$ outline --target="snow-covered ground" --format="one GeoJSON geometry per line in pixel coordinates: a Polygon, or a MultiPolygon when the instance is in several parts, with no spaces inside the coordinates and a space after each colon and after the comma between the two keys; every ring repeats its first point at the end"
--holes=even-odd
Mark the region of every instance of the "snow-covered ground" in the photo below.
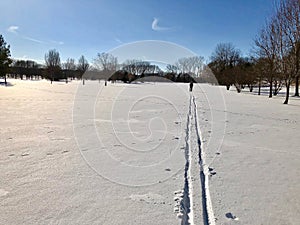
{"type": "MultiPolygon", "coordinates": [[[[300,224],[300,137],[299,133],[300,109],[300,98],[291,97],[289,105],[282,105],[284,97],[277,97],[270,99],[265,96],[258,96],[248,93],[238,94],[234,91],[228,91],[221,89],[226,103],[224,109],[219,108],[223,104],[213,104],[217,101],[213,100],[210,109],[203,104],[197,104],[200,117],[201,130],[205,139],[211,139],[212,143],[203,143],[203,149],[208,155],[207,159],[208,165],[214,173],[211,177],[209,183],[213,209],[217,224],[300,224]],[[221,127],[220,122],[225,119],[225,125],[223,141],[220,148],[216,148],[213,133],[217,130],[212,127],[221,127]]],[[[200,88],[210,96],[213,96],[212,87],[204,85],[200,88]]]]}
{"type": "Polygon", "coordinates": [[[281,96],[270,100],[264,96],[227,91],[223,88],[202,84],[195,84],[193,93],[188,93],[188,84],[161,83],[111,84],[104,86],[104,82],[88,81],[84,86],[79,82],[62,83],[41,81],[25,81],[9,80],[12,85],[7,87],[0,86],[0,172],[0,224],[209,224],[227,224],[300,224],[300,163],[299,142],[300,98],[292,98],[289,105],[283,105],[281,96]]]}

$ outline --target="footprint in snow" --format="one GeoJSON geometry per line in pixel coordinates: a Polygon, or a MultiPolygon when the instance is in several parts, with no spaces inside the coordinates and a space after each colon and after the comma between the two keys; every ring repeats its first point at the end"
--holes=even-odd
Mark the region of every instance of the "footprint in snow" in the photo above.
{"type": "Polygon", "coordinates": [[[183,190],[179,190],[174,192],[175,197],[174,198],[175,203],[174,208],[174,213],[176,213],[178,218],[182,218],[183,214],[183,208],[181,206],[183,198],[184,192],[183,190]]]}
{"type": "Polygon", "coordinates": [[[121,147],[123,145],[117,144],[113,145],[113,146],[117,147],[121,147]]]}
{"type": "Polygon", "coordinates": [[[211,176],[216,175],[216,172],[212,170],[215,170],[211,167],[208,168],[210,175],[211,176]]]}
{"type": "Polygon", "coordinates": [[[229,212],[230,213],[226,213],[225,216],[230,219],[235,220],[239,220],[239,218],[234,215],[233,214],[229,212]]]}

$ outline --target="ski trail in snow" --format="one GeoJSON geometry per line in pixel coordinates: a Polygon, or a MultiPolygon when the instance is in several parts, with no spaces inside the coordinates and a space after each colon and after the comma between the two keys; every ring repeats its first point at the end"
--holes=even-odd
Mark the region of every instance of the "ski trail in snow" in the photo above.
{"type": "Polygon", "coordinates": [[[205,154],[203,150],[202,148],[201,150],[201,133],[199,129],[199,125],[197,107],[196,101],[194,96],[192,96],[193,107],[192,107],[194,110],[195,128],[197,136],[197,141],[199,152],[199,156],[200,176],[201,185],[202,189],[203,213],[204,224],[213,225],[215,225],[215,219],[211,200],[209,188],[209,171],[208,166],[205,161],[205,154]]]}
{"type": "Polygon", "coordinates": [[[191,168],[191,153],[190,148],[191,144],[190,141],[191,121],[192,110],[191,109],[192,104],[191,103],[191,98],[190,101],[187,118],[186,134],[185,141],[186,142],[185,153],[186,165],[185,163],[184,182],[183,197],[181,205],[182,211],[183,213],[181,225],[189,225],[194,224],[193,219],[193,211],[192,213],[193,205],[192,193],[193,189],[192,187],[191,168]]]}
{"type": "Polygon", "coordinates": [[[188,219],[189,224],[193,225],[194,223],[194,215],[193,208],[194,210],[193,193],[193,182],[192,177],[193,179],[192,172],[192,159],[191,144],[191,140],[192,122],[192,102],[190,97],[189,111],[188,118],[188,134],[187,138],[188,154],[188,162],[187,179],[188,184],[189,192],[190,205],[189,206],[190,208],[188,216],[189,220],[188,219]]]}
{"type": "Polygon", "coordinates": [[[201,134],[199,130],[199,126],[197,109],[197,105],[194,96],[190,95],[189,111],[187,116],[186,139],[185,137],[186,144],[185,155],[186,161],[184,177],[185,181],[183,197],[182,204],[183,213],[182,220],[182,225],[192,225],[197,224],[201,222],[206,225],[215,225],[215,220],[210,197],[208,181],[209,175],[209,171],[208,167],[205,162],[205,155],[201,147],[201,134]],[[202,218],[200,215],[202,210],[202,218]]]}

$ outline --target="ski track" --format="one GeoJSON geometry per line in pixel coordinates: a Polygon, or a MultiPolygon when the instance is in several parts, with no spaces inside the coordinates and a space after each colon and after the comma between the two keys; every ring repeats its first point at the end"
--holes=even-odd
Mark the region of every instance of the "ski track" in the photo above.
{"type": "Polygon", "coordinates": [[[212,206],[209,189],[209,171],[208,167],[205,162],[205,154],[201,146],[201,133],[199,129],[199,125],[197,109],[197,105],[194,97],[191,93],[190,98],[189,110],[188,113],[187,118],[186,139],[185,137],[186,144],[185,155],[186,161],[184,177],[185,183],[184,188],[184,192],[182,206],[183,210],[182,225],[195,225],[194,218],[195,214],[194,209],[194,201],[200,201],[202,206],[202,210],[203,224],[208,225],[215,225],[215,219],[212,206]],[[196,174],[193,174],[192,167],[194,164],[195,157],[193,157],[195,153],[192,149],[191,134],[195,131],[197,142],[196,140],[198,152],[197,151],[198,159],[198,167],[196,171],[200,172],[196,174]],[[198,187],[198,186],[194,183],[198,181],[192,177],[197,175],[201,176],[200,177],[201,198],[194,199],[194,186],[198,187]]]}
{"type": "Polygon", "coordinates": [[[199,151],[199,160],[200,170],[201,184],[203,196],[202,195],[203,207],[204,205],[203,213],[205,214],[204,219],[204,223],[210,225],[215,225],[215,219],[211,200],[209,188],[209,171],[208,166],[205,161],[205,153],[201,148],[201,133],[199,129],[199,125],[197,109],[197,105],[194,96],[192,97],[194,108],[195,127],[197,136],[197,140],[199,151]]]}

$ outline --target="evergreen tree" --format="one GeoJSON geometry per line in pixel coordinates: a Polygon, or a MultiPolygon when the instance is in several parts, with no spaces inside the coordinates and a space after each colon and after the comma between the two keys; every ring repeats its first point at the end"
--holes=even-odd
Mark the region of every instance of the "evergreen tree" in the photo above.
{"type": "Polygon", "coordinates": [[[6,45],[8,44],[4,41],[4,39],[2,35],[0,35],[0,77],[4,77],[5,83],[5,85],[7,85],[6,74],[7,74],[9,69],[9,65],[13,62],[12,61],[10,58],[10,45],[6,45]]]}

